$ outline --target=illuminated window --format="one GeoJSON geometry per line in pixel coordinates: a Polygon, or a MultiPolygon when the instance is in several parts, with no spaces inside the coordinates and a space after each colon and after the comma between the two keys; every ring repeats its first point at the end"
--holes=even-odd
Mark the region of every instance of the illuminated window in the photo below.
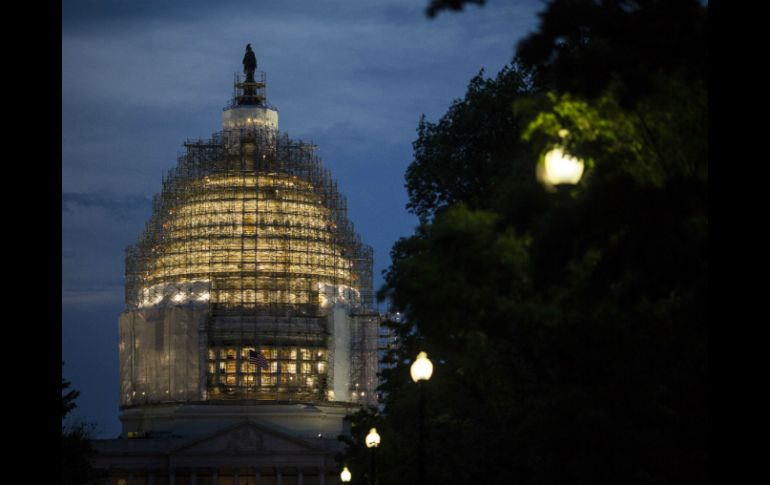
{"type": "MultiPolygon", "coordinates": [[[[230,388],[229,393],[249,392],[254,386],[269,387],[307,388],[314,389],[322,383],[317,376],[325,372],[326,364],[323,360],[326,354],[325,349],[302,347],[256,347],[252,345],[208,349],[208,356],[220,356],[221,360],[208,363],[209,383],[216,385],[225,385],[230,388]],[[268,361],[268,368],[261,368],[248,361],[249,352],[258,348],[268,361]]],[[[218,395],[223,390],[214,388],[212,392],[218,395]]],[[[234,286],[241,282],[233,282],[234,286]]]]}
{"type": "Polygon", "coordinates": [[[243,221],[243,230],[244,234],[248,235],[252,235],[256,234],[256,215],[252,213],[253,214],[244,214],[243,221]]]}

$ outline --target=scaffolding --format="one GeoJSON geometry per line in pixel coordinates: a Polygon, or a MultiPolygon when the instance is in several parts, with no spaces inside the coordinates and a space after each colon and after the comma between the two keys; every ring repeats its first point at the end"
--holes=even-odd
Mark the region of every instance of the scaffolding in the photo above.
{"type": "MultiPolygon", "coordinates": [[[[177,165],[163,179],[161,192],[153,198],[153,213],[137,243],[126,249],[126,311],[121,318],[121,406],[161,402],[227,400],[329,401],[342,383],[352,391],[341,400],[373,404],[376,385],[377,314],[373,309],[372,274],[372,248],[362,243],[347,215],[347,202],[310,144],[298,141],[265,126],[258,124],[220,131],[207,140],[187,140],[177,165]],[[343,357],[349,364],[347,375],[333,375],[343,357]],[[340,352],[340,327],[351,345],[340,352]],[[267,366],[254,362],[255,354],[265,358],[267,366]],[[340,326],[339,310],[344,309],[345,325],[340,326]],[[174,378],[183,371],[176,366],[185,366],[183,378],[174,378]]],[[[232,106],[243,106],[243,89],[264,108],[264,75],[255,91],[237,80],[232,106]]]]}
{"type": "Polygon", "coordinates": [[[256,70],[255,75],[254,82],[247,82],[244,76],[239,73],[234,73],[233,94],[231,99],[225,107],[225,110],[244,105],[265,105],[267,97],[266,94],[266,73],[256,70]]]}

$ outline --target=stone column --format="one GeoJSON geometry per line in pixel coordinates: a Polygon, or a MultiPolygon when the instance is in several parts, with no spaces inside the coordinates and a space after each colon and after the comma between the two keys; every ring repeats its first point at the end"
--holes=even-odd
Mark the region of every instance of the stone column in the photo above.
{"type": "Polygon", "coordinates": [[[168,484],[171,485],[175,485],[175,470],[171,469],[169,471],[169,479],[168,484]]]}
{"type": "Polygon", "coordinates": [[[255,468],[255,485],[260,485],[261,483],[261,479],[260,470],[259,468],[255,468]]]}
{"type": "Polygon", "coordinates": [[[155,471],[153,470],[147,470],[147,485],[155,485],[155,471]]]}
{"type": "Polygon", "coordinates": [[[239,471],[237,470],[236,469],[233,473],[233,485],[239,485],[239,471]]]}
{"type": "Polygon", "coordinates": [[[320,468],[319,471],[319,485],[325,485],[325,478],[326,478],[325,474],[326,472],[324,468],[320,468]]]}
{"type": "Polygon", "coordinates": [[[301,470],[298,470],[297,480],[297,484],[299,485],[303,485],[303,475],[301,470]]]}
{"type": "Polygon", "coordinates": [[[134,479],[133,472],[129,472],[128,474],[127,481],[127,485],[134,485],[134,479]]]}
{"type": "Polygon", "coordinates": [[[218,470],[213,470],[212,473],[212,485],[219,485],[218,478],[218,470]]]}
{"type": "Polygon", "coordinates": [[[282,473],[280,469],[276,469],[276,485],[282,485],[282,473]]]}
{"type": "Polygon", "coordinates": [[[193,470],[191,471],[190,480],[190,485],[197,485],[197,476],[195,470],[193,470]]]}

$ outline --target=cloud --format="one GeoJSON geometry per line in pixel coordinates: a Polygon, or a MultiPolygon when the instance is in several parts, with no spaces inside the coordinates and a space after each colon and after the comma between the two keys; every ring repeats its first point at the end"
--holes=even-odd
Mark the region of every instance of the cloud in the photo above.
{"type": "Polygon", "coordinates": [[[122,285],[114,285],[100,288],[84,289],[62,289],[62,305],[68,306],[79,305],[121,304],[124,300],[124,289],[122,285]]]}
{"type": "Polygon", "coordinates": [[[100,193],[63,193],[62,201],[62,287],[69,301],[85,301],[86,296],[97,302],[96,296],[88,296],[87,293],[106,288],[119,287],[123,284],[123,269],[126,246],[135,241],[150,213],[149,199],[138,196],[130,196],[124,197],[104,192],[100,193]],[[77,292],[86,292],[85,297],[77,292]]]}
{"type": "Polygon", "coordinates": [[[147,209],[152,203],[150,197],[135,195],[115,195],[104,192],[100,193],[81,193],[67,192],[62,194],[62,210],[66,212],[73,212],[78,206],[99,208],[107,211],[119,218],[125,220],[132,216],[134,212],[147,209]]]}

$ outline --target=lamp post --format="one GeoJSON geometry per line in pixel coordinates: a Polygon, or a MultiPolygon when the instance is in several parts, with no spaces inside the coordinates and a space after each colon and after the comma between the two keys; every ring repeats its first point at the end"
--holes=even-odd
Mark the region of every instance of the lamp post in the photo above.
{"type": "Polygon", "coordinates": [[[414,382],[418,384],[419,388],[418,425],[418,485],[424,485],[425,481],[425,454],[424,450],[425,432],[425,400],[424,383],[429,380],[432,375],[433,369],[433,364],[428,358],[426,352],[420,352],[410,368],[410,374],[414,382]]]}
{"type": "MultiPolygon", "coordinates": [[[[570,155],[561,144],[557,144],[544,154],[542,162],[537,165],[536,175],[539,181],[549,188],[559,188],[577,184],[583,175],[584,169],[584,161],[570,155]]],[[[558,134],[563,141],[570,135],[567,129],[561,129],[558,134]]]]}
{"type": "Polygon", "coordinates": [[[543,162],[543,178],[550,184],[554,186],[565,184],[570,185],[574,185],[581,179],[584,169],[584,162],[564,152],[563,148],[559,147],[555,147],[545,154],[543,162]]]}
{"type": "Polygon", "coordinates": [[[369,433],[366,437],[365,441],[367,448],[371,449],[370,458],[370,485],[376,485],[377,482],[376,477],[376,450],[380,443],[381,439],[375,428],[371,428],[369,433]]]}
{"type": "Polygon", "coordinates": [[[351,481],[352,477],[352,475],[347,466],[345,466],[342,471],[340,475],[340,477],[341,481],[346,483],[351,481]]]}

